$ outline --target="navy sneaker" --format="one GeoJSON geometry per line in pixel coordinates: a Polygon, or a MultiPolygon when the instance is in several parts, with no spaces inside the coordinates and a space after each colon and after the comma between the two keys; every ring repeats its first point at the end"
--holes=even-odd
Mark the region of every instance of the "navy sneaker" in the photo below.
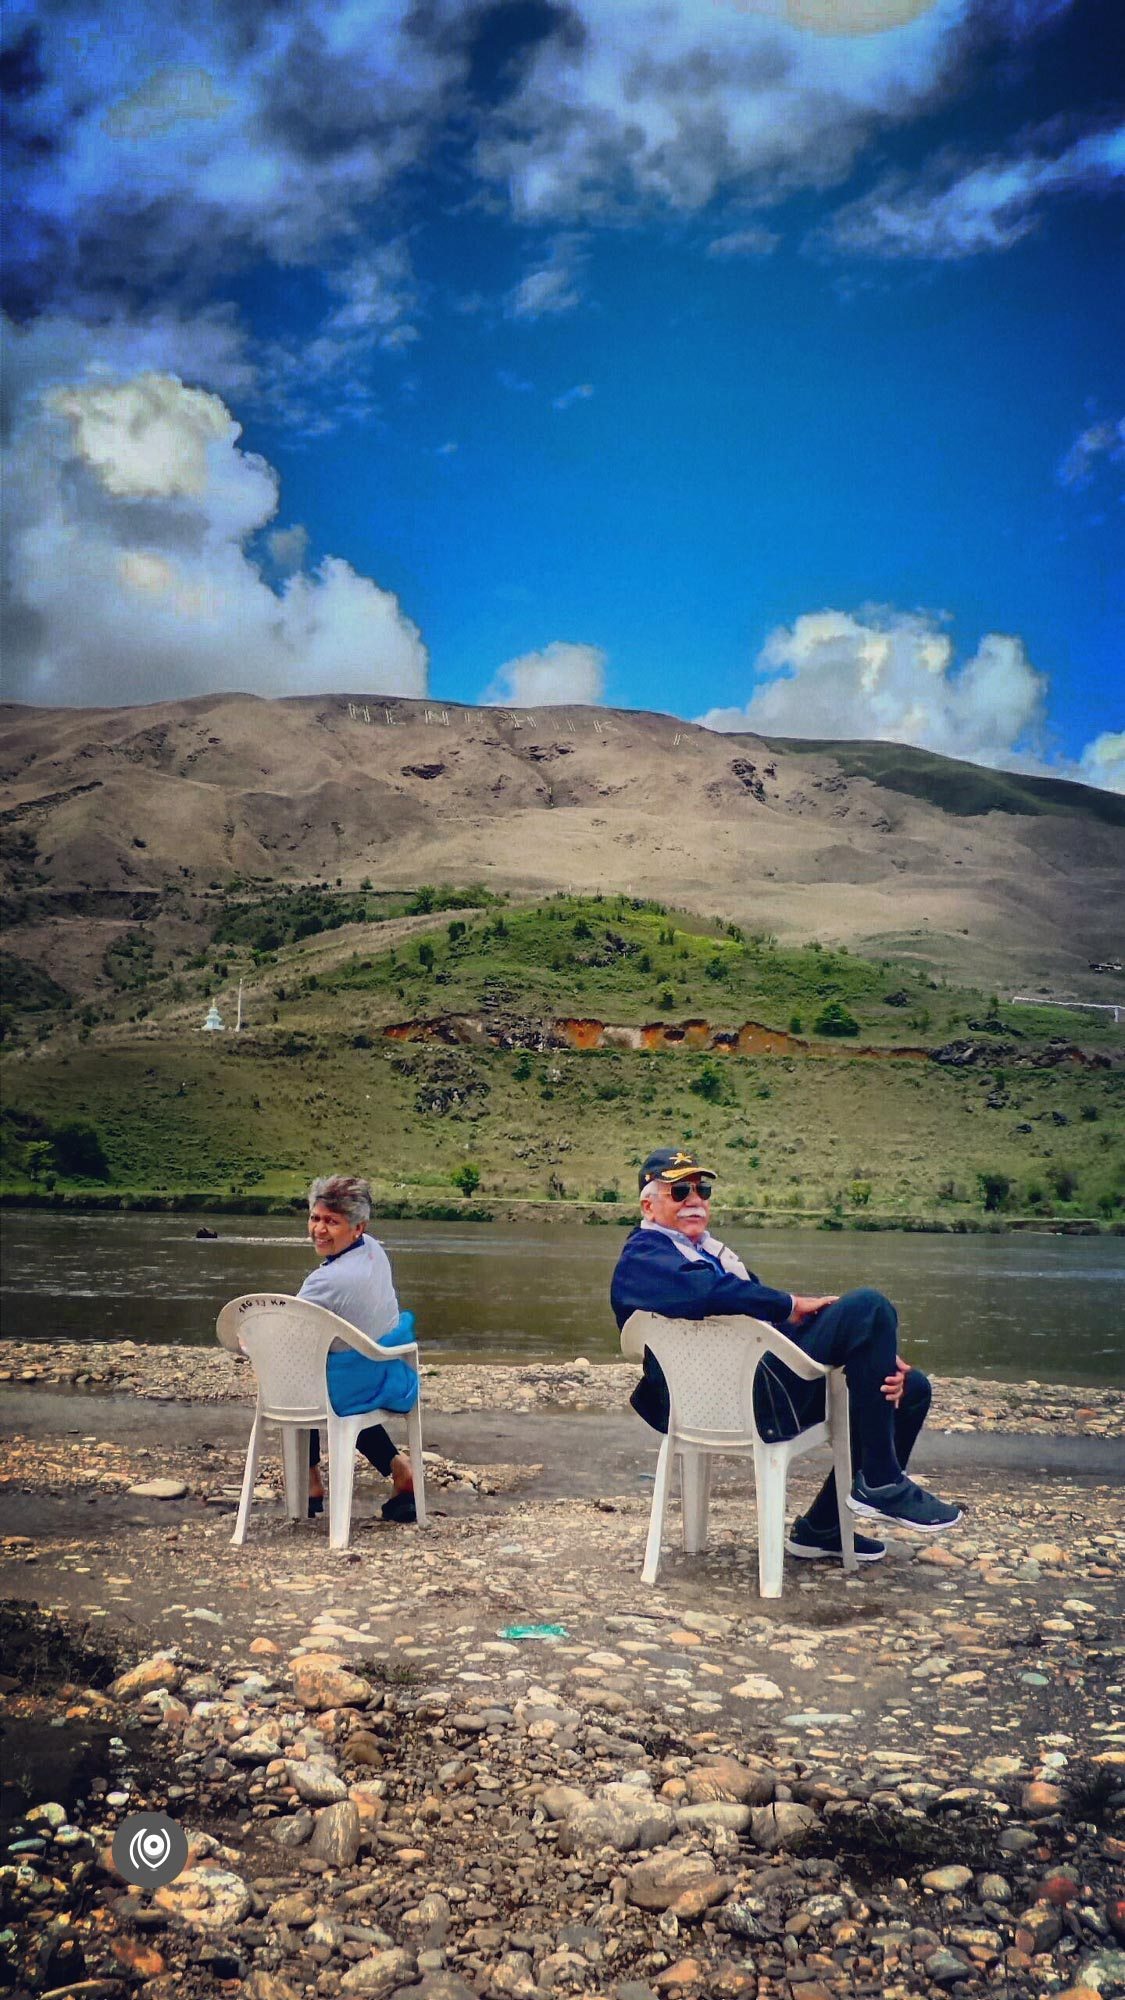
{"type": "Polygon", "coordinates": [[[861,1472],[857,1472],[847,1504],[852,1511],[862,1518],[875,1520],[925,1533],[937,1533],[953,1526],[961,1519],[961,1508],[941,1500],[904,1475],[897,1483],[884,1487],[868,1488],[861,1472]]]}
{"type": "MultiPolygon", "coordinates": [[[[843,1551],[839,1526],[821,1530],[811,1527],[806,1517],[798,1517],[784,1545],[788,1553],[800,1559],[813,1560],[842,1560],[843,1551]]],[[[885,1543],[854,1532],[855,1555],[860,1563],[878,1562],[886,1555],[885,1543]]]]}

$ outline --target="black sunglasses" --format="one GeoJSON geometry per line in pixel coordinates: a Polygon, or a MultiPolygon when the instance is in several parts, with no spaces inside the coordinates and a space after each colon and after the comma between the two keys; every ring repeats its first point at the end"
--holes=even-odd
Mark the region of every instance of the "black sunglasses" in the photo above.
{"type": "Polygon", "coordinates": [[[679,1204],[686,1200],[689,1194],[695,1191],[703,1200],[710,1201],[714,1184],[710,1181],[702,1179],[694,1182],[682,1181],[671,1184],[664,1183],[673,1202],[679,1204]]]}

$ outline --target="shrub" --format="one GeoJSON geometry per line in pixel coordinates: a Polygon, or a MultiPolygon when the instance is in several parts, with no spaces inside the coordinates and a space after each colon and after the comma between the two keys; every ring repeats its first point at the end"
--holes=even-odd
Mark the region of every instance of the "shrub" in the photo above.
{"type": "Polygon", "coordinates": [[[719,1103],[725,1100],[726,1092],[725,1080],[719,1071],[711,1064],[706,1064],[698,1076],[691,1079],[688,1086],[689,1090],[709,1103],[719,1103]]]}
{"type": "Polygon", "coordinates": [[[801,1035],[803,1031],[803,1022],[800,1014],[796,1013],[791,1015],[788,1026],[790,1034],[801,1035]]]}
{"type": "Polygon", "coordinates": [[[453,1184],[459,1188],[465,1197],[471,1197],[480,1185],[481,1175],[479,1168],[472,1162],[467,1161],[456,1170],[452,1177],[453,1184]]]}
{"type": "Polygon", "coordinates": [[[1011,1191],[1011,1182],[1009,1177],[1001,1173],[991,1172],[982,1172],[976,1176],[985,1212],[997,1212],[1005,1206],[1011,1191]]]}
{"type": "Polygon", "coordinates": [[[814,1031],[823,1035],[835,1037],[856,1037],[860,1031],[859,1023],[848,1011],[840,1001],[834,1000],[827,1003],[814,1020],[814,1031]]]}
{"type": "Polygon", "coordinates": [[[1060,1200],[1068,1201],[1076,1194],[1079,1184],[1079,1177],[1072,1169],[1063,1167],[1052,1167],[1048,1172],[1047,1178],[1054,1192],[1060,1200]]]}

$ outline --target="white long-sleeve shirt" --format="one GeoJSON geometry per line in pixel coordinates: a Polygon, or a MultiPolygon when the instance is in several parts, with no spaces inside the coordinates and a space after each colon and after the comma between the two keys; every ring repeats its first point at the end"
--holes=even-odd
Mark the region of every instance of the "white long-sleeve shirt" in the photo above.
{"type": "MultiPolygon", "coordinates": [[[[365,1233],[355,1244],[337,1255],[326,1259],[305,1278],[298,1295],[333,1312],[375,1340],[389,1332],[399,1319],[400,1311],[388,1258],[380,1242],[365,1233]]],[[[348,1343],[338,1339],[332,1343],[332,1351],[343,1349],[348,1343]]]]}

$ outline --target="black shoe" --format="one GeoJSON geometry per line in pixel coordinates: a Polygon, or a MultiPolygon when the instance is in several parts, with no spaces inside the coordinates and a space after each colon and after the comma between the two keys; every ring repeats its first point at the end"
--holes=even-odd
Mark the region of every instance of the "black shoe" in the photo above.
{"type": "Polygon", "coordinates": [[[414,1491],[408,1490],[394,1494],[383,1503],[380,1516],[386,1521],[400,1523],[414,1523],[417,1517],[414,1491]]]}
{"type": "Polygon", "coordinates": [[[936,1533],[953,1526],[961,1519],[961,1509],[953,1503],[944,1502],[905,1476],[898,1482],[887,1487],[868,1488],[861,1472],[857,1472],[848,1505],[852,1511],[863,1518],[879,1520],[893,1526],[907,1527],[923,1533],[936,1533]]]}
{"type": "Polygon", "coordinates": [[[312,1519],[323,1515],[325,1502],[323,1496],[309,1497],[307,1505],[307,1517],[312,1519]]]}
{"type": "MultiPolygon", "coordinates": [[[[842,1560],[843,1550],[839,1526],[822,1530],[812,1528],[805,1517],[798,1517],[785,1544],[788,1553],[800,1559],[813,1560],[842,1560]]],[[[887,1550],[884,1543],[855,1532],[854,1543],[856,1558],[861,1563],[872,1563],[883,1559],[887,1550]]]]}

